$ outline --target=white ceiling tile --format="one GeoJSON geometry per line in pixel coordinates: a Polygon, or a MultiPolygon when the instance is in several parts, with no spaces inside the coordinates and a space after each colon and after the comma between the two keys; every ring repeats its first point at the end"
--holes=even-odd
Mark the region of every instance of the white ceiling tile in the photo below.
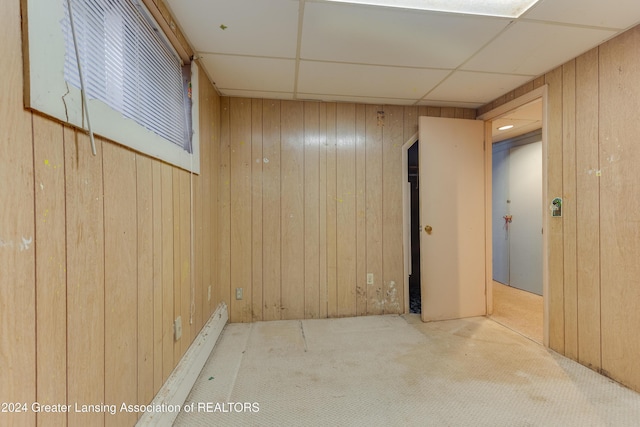
{"type": "Polygon", "coordinates": [[[509,24],[509,20],[485,17],[472,17],[412,10],[403,10],[355,5],[307,2],[305,8],[300,58],[343,62],[438,68],[455,68],[509,24]]]}
{"type": "Polygon", "coordinates": [[[420,98],[445,77],[450,72],[445,70],[437,70],[359,65],[305,61],[301,61],[299,68],[299,75],[298,92],[319,94],[382,97],[412,99],[416,100],[420,98]]]}
{"type": "Polygon", "coordinates": [[[248,90],[282,92],[292,92],[294,88],[295,68],[295,60],[219,55],[203,54],[202,61],[216,85],[221,91],[234,89],[239,90],[248,90]]]}
{"type": "Polygon", "coordinates": [[[581,25],[625,29],[637,22],[640,4],[637,0],[612,0],[608,1],[598,0],[542,0],[521,17],[523,18],[568,23],[581,25]]]}
{"type": "Polygon", "coordinates": [[[526,22],[517,22],[463,66],[461,69],[466,70],[520,74],[533,76],[541,74],[575,57],[612,36],[614,31],[540,23],[526,22]]]}
{"type": "Polygon", "coordinates": [[[298,17],[299,2],[295,0],[186,0],[167,0],[172,10],[196,51],[212,53],[228,53],[250,55],[295,58],[297,45],[298,17]],[[221,25],[227,28],[222,30],[221,25]]]}
{"type": "Polygon", "coordinates": [[[431,92],[423,99],[426,101],[454,101],[472,103],[479,103],[483,104],[491,101],[501,94],[506,93],[525,83],[530,80],[530,77],[524,76],[505,75],[473,72],[457,71],[452,74],[449,78],[431,92]]]}

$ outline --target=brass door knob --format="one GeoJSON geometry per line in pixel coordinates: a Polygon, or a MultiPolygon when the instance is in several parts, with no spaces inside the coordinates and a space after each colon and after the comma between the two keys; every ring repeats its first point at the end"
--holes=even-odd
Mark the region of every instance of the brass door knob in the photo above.
{"type": "Polygon", "coordinates": [[[432,230],[432,227],[428,225],[427,224],[424,229],[426,233],[431,234],[432,230]]]}

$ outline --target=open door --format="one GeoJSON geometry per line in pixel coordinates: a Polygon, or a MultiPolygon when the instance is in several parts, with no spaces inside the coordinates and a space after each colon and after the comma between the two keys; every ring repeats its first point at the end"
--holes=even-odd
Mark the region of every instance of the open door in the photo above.
{"type": "Polygon", "coordinates": [[[453,319],[486,314],[485,271],[485,181],[484,150],[484,122],[479,120],[420,117],[419,122],[420,195],[421,247],[421,275],[422,321],[453,319]]]}

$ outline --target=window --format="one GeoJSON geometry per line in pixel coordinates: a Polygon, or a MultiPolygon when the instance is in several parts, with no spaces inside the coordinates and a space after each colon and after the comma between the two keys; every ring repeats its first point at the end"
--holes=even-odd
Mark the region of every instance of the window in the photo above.
{"type": "MultiPolygon", "coordinates": [[[[95,133],[142,152],[197,173],[199,169],[197,135],[197,96],[193,97],[197,87],[197,68],[183,63],[140,0],[71,0],[75,38],[82,68],[90,118],[95,133]]],[[[29,85],[28,98],[31,107],[66,122],[86,129],[81,94],[81,84],[67,0],[28,0],[29,85]]]]}

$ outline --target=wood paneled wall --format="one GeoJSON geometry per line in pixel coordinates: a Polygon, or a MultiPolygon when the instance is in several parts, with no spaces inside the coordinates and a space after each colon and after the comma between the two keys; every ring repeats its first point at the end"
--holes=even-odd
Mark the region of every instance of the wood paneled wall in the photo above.
{"type": "Polygon", "coordinates": [[[640,182],[637,169],[640,162],[640,122],[637,118],[640,104],[640,26],[626,32],[480,109],[479,113],[483,113],[544,83],[548,85],[548,201],[558,196],[563,198],[563,217],[549,219],[548,235],[550,343],[551,348],[640,392],[640,365],[636,362],[640,351],[640,262],[640,182]]]}
{"type": "Polygon", "coordinates": [[[416,133],[419,115],[474,118],[475,110],[447,108],[384,106],[341,103],[327,103],[236,98],[221,98],[220,219],[219,262],[221,299],[230,302],[230,322],[245,322],[263,320],[335,317],[404,312],[402,208],[402,145],[416,133]],[[374,284],[367,285],[367,273],[374,273],[374,284]],[[242,299],[236,299],[236,288],[242,288],[242,299]]]}
{"type": "Polygon", "coordinates": [[[199,77],[201,174],[194,175],[97,137],[97,156],[92,156],[87,134],[25,110],[22,98],[23,79],[19,0],[3,2],[0,7],[0,64],[2,97],[0,104],[0,317],[0,402],[56,404],[117,404],[117,414],[43,413],[0,414],[0,425],[134,425],[139,414],[118,411],[120,403],[141,404],[149,403],[221,300],[217,291],[208,299],[208,287],[216,283],[217,231],[217,212],[219,125],[219,97],[203,72],[199,77]],[[173,341],[173,320],[181,315],[184,334],[179,341],[173,341]]]}

